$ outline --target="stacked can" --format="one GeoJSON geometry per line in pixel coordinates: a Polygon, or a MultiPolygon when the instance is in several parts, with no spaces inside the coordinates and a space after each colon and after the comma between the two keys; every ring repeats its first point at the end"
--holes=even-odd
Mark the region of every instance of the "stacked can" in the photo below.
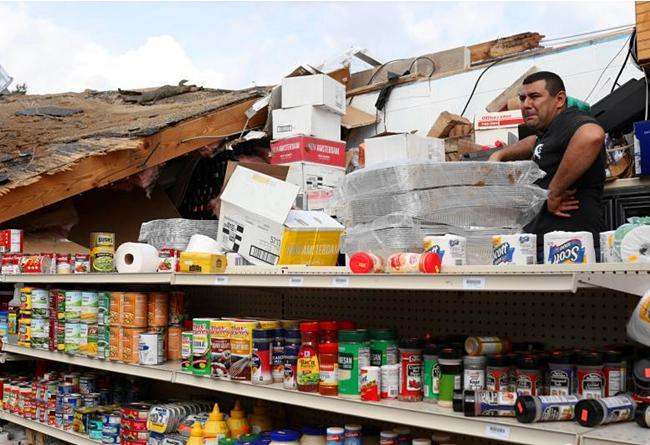
{"type": "Polygon", "coordinates": [[[167,360],[168,340],[169,306],[169,295],[166,293],[149,293],[147,301],[147,332],[140,335],[138,346],[139,352],[139,363],[145,365],[158,365],[163,363],[167,360]]]}
{"type": "Polygon", "coordinates": [[[167,358],[170,360],[181,360],[181,335],[183,330],[182,326],[184,319],[184,292],[173,292],[169,294],[168,311],[168,325],[166,347],[167,358]]]}
{"type": "Polygon", "coordinates": [[[100,291],[98,294],[97,330],[97,347],[96,358],[104,360],[109,359],[110,341],[110,306],[111,296],[110,292],[100,291]]]}
{"type": "Polygon", "coordinates": [[[71,290],[73,291],[65,291],[65,332],[64,336],[65,346],[65,352],[72,355],[77,355],[80,353],[82,324],[81,323],[81,315],[82,293],[81,291],[71,290]]]}
{"type": "Polygon", "coordinates": [[[49,349],[64,352],[65,350],[65,292],[61,290],[51,290],[49,293],[49,299],[48,303],[49,311],[49,323],[50,327],[49,338],[49,349]]]}
{"type": "Polygon", "coordinates": [[[97,356],[98,342],[98,292],[85,291],[81,293],[81,303],[80,320],[81,324],[80,339],[80,354],[93,358],[97,356]]]}
{"type": "Polygon", "coordinates": [[[31,297],[32,288],[21,288],[20,295],[20,304],[17,322],[18,345],[27,347],[31,347],[31,336],[32,304],[31,297]]]}
{"type": "MultiPolygon", "coordinates": [[[[148,404],[137,404],[133,403],[120,408],[121,418],[121,432],[120,434],[121,443],[129,443],[136,445],[147,444],[149,437],[149,433],[147,425],[148,416],[152,406],[148,404]]],[[[120,442],[106,442],[102,441],[102,443],[120,443],[120,442]]]]}
{"type": "Polygon", "coordinates": [[[47,290],[34,288],[31,291],[31,304],[32,308],[31,329],[31,347],[37,349],[42,349],[47,350],[49,345],[50,327],[49,304],[49,294],[47,290]]]}
{"type": "Polygon", "coordinates": [[[101,415],[102,428],[101,443],[106,444],[110,444],[119,443],[121,438],[120,436],[121,430],[121,415],[119,411],[113,411],[115,412],[106,413],[101,415]]]}

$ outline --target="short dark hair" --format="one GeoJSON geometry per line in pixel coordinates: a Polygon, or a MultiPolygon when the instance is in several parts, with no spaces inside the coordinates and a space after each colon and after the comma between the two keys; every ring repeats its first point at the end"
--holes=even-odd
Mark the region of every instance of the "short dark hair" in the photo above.
{"type": "Polygon", "coordinates": [[[553,96],[557,95],[561,91],[566,91],[563,80],[556,74],[552,72],[546,71],[541,71],[532,74],[526,77],[523,82],[524,85],[530,84],[537,81],[542,80],[546,82],[545,86],[548,92],[553,96]]]}

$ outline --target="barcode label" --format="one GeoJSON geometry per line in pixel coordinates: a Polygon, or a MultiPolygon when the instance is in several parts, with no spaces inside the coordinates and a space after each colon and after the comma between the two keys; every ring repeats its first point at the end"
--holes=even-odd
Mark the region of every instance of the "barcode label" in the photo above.
{"type": "Polygon", "coordinates": [[[485,428],[485,436],[498,439],[509,439],[511,431],[510,428],[505,426],[492,424],[487,424],[485,428]]]}
{"type": "Polygon", "coordinates": [[[531,265],[535,264],[535,257],[531,256],[527,256],[526,259],[526,263],[527,265],[531,265]]]}
{"type": "Polygon", "coordinates": [[[291,276],[293,277],[289,277],[289,286],[292,287],[302,287],[304,283],[304,277],[300,276],[291,276]]]}
{"type": "Polygon", "coordinates": [[[484,289],[485,287],[486,281],[485,277],[464,277],[463,280],[463,289],[484,289]]]}
{"type": "Polygon", "coordinates": [[[334,277],[332,280],[332,287],[348,287],[349,285],[349,277],[334,277]]]}
{"type": "Polygon", "coordinates": [[[272,253],[262,249],[255,246],[250,246],[250,256],[268,264],[273,265],[277,264],[278,256],[272,253]]]}
{"type": "Polygon", "coordinates": [[[464,261],[461,259],[456,259],[455,261],[455,265],[458,266],[462,266],[464,261]]]}
{"type": "Polygon", "coordinates": [[[227,285],[229,280],[229,276],[219,275],[215,277],[214,284],[217,285],[227,285]]]}

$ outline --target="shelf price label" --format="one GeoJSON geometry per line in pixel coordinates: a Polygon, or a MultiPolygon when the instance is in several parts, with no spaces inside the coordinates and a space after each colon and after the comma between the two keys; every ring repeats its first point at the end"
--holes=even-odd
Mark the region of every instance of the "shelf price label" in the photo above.
{"type": "Polygon", "coordinates": [[[491,424],[487,424],[485,427],[485,436],[501,440],[505,439],[509,439],[511,432],[510,427],[505,426],[501,425],[491,424]]]}
{"type": "Polygon", "coordinates": [[[349,287],[350,281],[349,277],[334,277],[332,280],[332,287],[349,287]]]}
{"type": "Polygon", "coordinates": [[[289,278],[289,284],[288,282],[289,287],[302,287],[304,284],[304,277],[300,276],[292,276],[290,277],[289,278]]]}
{"type": "Polygon", "coordinates": [[[228,285],[229,279],[229,277],[224,275],[217,275],[216,277],[215,275],[214,284],[217,285],[228,285]]]}
{"type": "Polygon", "coordinates": [[[486,278],[484,277],[463,277],[463,289],[484,289],[486,285],[486,278]]]}

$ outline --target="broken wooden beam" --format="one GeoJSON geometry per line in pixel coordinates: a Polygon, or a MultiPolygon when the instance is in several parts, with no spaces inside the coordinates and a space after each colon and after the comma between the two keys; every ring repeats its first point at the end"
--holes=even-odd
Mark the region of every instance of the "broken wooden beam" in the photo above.
{"type": "Polygon", "coordinates": [[[538,33],[527,32],[473,45],[469,47],[472,63],[513,54],[536,48],[541,48],[540,42],[545,36],[538,33]]]}

